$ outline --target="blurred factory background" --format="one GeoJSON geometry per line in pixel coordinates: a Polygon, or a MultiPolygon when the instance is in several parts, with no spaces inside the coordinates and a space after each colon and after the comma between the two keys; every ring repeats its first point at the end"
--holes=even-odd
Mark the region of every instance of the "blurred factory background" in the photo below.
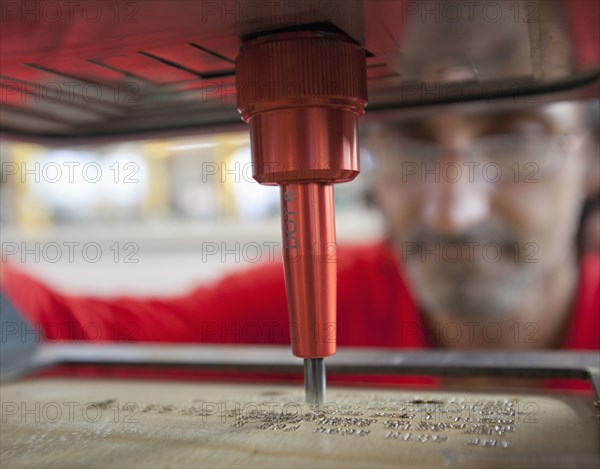
{"type": "MultiPolygon", "coordinates": [[[[2,255],[10,262],[18,263],[54,288],[75,294],[114,295],[125,294],[166,295],[184,292],[196,284],[217,278],[228,272],[259,262],[271,262],[280,257],[279,187],[262,187],[252,179],[248,133],[243,131],[191,138],[100,144],[60,148],[4,140],[1,144],[0,194],[2,255]]],[[[382,219],[369,202],[370,153],[362,148],[361,174],[353,183],[335,185],[338,239],[340,243],[367,242],[382,235],[382,219]]]]}

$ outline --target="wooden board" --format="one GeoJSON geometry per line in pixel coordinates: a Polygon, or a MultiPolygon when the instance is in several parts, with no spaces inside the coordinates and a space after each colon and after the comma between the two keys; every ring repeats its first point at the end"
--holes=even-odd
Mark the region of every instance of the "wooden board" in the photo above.
{"type": "Polygon", "coordinates": [[[2,385],[0,389],[1,411],[0,467],[7,467],[328,467],[598,467],[600,463],[600,426],[590,398],[552,394],[495,394],[393,390],[329,389],[329,404],[316,412],[303,403],[303,389],[295,386],[249,385],[107,380],[33,379],[2,385]]]}

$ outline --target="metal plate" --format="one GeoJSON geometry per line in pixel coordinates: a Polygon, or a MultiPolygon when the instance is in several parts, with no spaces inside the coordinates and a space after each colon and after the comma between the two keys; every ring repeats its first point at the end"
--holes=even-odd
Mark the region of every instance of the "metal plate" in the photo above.
{"type": "Polygon", "coordinates": [[[600,463],[600,428],[589,399],[549,394],[520,394],[352,389],[331,389],[329,403],[316,412],[301,401],[304,395],[300,386],[231,385],[100,380],[36,379],[1,386],[2,412],[0,458],[3,467],[354,467],[595,467],[600,463]]]}

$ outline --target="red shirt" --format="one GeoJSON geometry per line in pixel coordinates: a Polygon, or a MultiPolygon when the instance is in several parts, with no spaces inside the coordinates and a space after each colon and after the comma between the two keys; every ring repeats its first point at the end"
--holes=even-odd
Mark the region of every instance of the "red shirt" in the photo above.
{"type": "MultiPolygon", "coordinates": [[[[59,294],[25,274],[6,265],[1,286],[6,295],[47,340],[126,341],[288,344],[290,340],[282,263],[277,262],[262,265],[230,275],[213,284],[199,287],[185,295],[171,298],[129,298],[97,299],[59,294]]],[[[338,312],[337,339],[340,346],[424,348],[432,345],[423,320],[410,296],[392,251],[385,243],[375,245],[340,248],[338,270],[338,312]]],[[[568,349],[600,349],[600,255],[594,253],[583,259],[580,266],[579,287],[564,345],[568,349]]]]}

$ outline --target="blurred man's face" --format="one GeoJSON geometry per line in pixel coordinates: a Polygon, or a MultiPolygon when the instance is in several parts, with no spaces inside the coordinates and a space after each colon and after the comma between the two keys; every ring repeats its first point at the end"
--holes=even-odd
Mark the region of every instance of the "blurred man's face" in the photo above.
{"type": "Polygon", "coordinates": [[[533,108],[517,106],[513,109],[485,110],[465,106],[460,112],[439,110],[425,118],[383,124],[376,133],[373,151],[376,165],[376,195],[387,221],[392,238],[418,304],[431,314],[438,312],[461,318],[505,318],[532,289],[542,285],[541,280],[572,260],[575,250],[574,240],[581,205],[586,195],[586,174],[589,158],[587,141],[585,108],[579,103],[563,102],[533,108]]]}

